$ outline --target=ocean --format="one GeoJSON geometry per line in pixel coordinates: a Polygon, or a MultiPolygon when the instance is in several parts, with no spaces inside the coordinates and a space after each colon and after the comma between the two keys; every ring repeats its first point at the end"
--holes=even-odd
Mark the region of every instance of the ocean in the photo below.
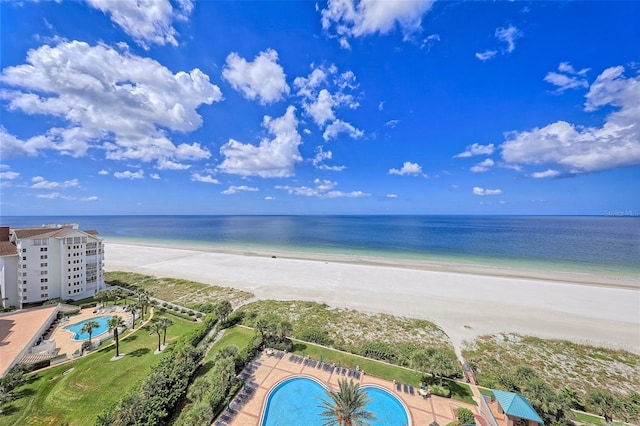
{"type": "Polygon", "coordinates": [[[1,225],[14,227],[37,226],[44,224],[78,223],[81,229],[95,229],[108,242],[129,241],[174,244],[238,250],[265,249],[322,253],[353,254],[367,256],[476,263],[501,266],[631,275],[640,275],[640,217],[546,216],[27,216],[0,218],[1,225]]]}

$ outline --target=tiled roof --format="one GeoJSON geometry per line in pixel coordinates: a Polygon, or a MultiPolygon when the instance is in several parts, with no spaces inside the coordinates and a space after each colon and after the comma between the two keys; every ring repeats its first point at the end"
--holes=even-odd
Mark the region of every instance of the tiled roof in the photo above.
{"type": "Polygon", "coordinates": [[[26,228],[14,229],[13,231],[18,239],[41,238],[48,238],[63,237],[75,231],[82,232],[91,235],[98,235],[98,232],[94,230],[85,231],[66,227],[60,228],[53,228],[42,227],[38,228],[26,228]]]}
{"type": "Polygon", "coordinates": [[[17,255],[18,253],[16,246],[11,243],[12,242],[6,241],[0,241],[0,256],[2,256],[17,255]]]}
{"type": "Polygon", "coordinates": [[[544,422],[533,408],[527,399],[521,395],[515,393],[492,389],[493,392],[499,404],[507,415],[510,415],[524,419],[536,421],[541,424],[544,424],[544,422]]]}
{"type": "Polygon", "coordinates": [[[87,231],[82,231],[90,235],[97,235],[100,233],[96,230],[85,230],[87,231]]]}

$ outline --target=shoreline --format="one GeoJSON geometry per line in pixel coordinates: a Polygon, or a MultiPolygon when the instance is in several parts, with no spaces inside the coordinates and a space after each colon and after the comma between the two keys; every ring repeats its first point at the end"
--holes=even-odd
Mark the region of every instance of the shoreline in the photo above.
{"type": "Polygon", "coordinates": [[[640,283],[630,278],[604,276],[557,271],[545,271],[503,268],[478,264],[436,262],[323,253],[291,252],[279,250],[240,249],[236,250],[203,246],[118,240],[114,242],[105,240],[105,270],[135,272],[150,275],[180,278],[250,291],[259,299],[316,301],[335,307],[430,320],[443,329],[459,354],[464,341],[469,341],[480,335],[509,332],[623,349],[640,354],[640,283]]]}

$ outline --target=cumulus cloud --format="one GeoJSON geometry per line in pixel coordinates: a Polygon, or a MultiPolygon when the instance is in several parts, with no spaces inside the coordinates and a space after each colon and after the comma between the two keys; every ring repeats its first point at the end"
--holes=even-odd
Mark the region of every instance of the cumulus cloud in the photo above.
{"type": "Polygon", "coordinates": [[[268,201],[275,200],[276,198],[272,196],[266,196],[264,199],[268,201]]]}
{"type": "Polygon", "coordinates": [[[544,178],[557,177],[560,173],[556,170],[548,169],[548,170],[540,172],[535,172],[531,174],[532,177],[537,179],[544,178]]]}
{"type": "Polygon", "coordinates": [[[363,131],[356,128],[349,123],[345,122],[341,120],[337,120],[332,123],[328,125],[323,133],[323,139],[326,141],[336,138],[340,133],[347,133],[351,138],[356,139],[362,137],[364,133],[363,131]]]}
{"type": "Polygon", "coordinates": [[[311,118],[321,128],[327,126],[323,137],[327,140],[335,136],[342,131],[347,133],[354,138],[360,137],[363,133],[351,124],[337,118],[336,110],[342,107],[353,109],[359,108],[359,104],[352,94],[347,92],[358,88],[355,74],[350,70],[340,73],[334,64],[327,69],[323,67],[316,68],[306,77],[297,77],[294,81],[294,87],[297,91],[297,95],[302,97],[302,106],[305,114],[311,118]]]}
{"type": "Polygon", "coordinates": [[[390,120],[385,123],[385,126],[392,128],[395,128],[400,121],[401,120],[393,119],[395,120],[390,120]]]}
{"type": "Polygon", "coordinates": [[[190,169],[191,165],[180,163],[165,159],[162,159],[158,161],[157,168],[160,170],[185,170],[190,169]]]}
{"type": "Polygon", "coordinates": [[[2,154],[4,159],[10,159],[15,157],[32,156],[36,156],[40,150],[51,148],[54,148],[54,143],[48,136],[42,135],[33,137],[26,140],[22,140],[11,134],[0,124],[0,139],[2,142],[2,154]]]}
{"type": "Polygon", "coordinates": [[[46,45],[28,52],[26,64],[4,68],[0,77],[0,81],[16,89],[3,91],[2,97],[9,101],[9,108],[27,113],[53,116],[65,122],[67,127],[53,127],[45,133],[24,141],[9,135],[6,152],[8,156],[36,155],[46,148],[77,157],[86,155],[88,148],[104,150],[108,159],[142,161],[204,159],[210,156],[209,151],[198,144],[174,145],[167,135],[167,131],[190,132],[201,126],[203,118],[195,111],[201,104],[210,104],[222,99],[220,89],[209,82],[209,77],[198,69],[174,74],[154,60],[133,55],[128,50],[120,51],[105,45],[91,46],[85,42],[73,41],[52,46],[46,45]]]}
{"type": "Polygon", "coordinates": [[[434,2],[433,0],[398,1],[374,0],[329,0],[327,7],[321,11],[323,29],[330,32],[339,38],[340,43],[343,48],[349,48],[348,38],[359,37],[377,33],[386,34],[397,28],[403,32],[405,41],[410,39],[411,35],[421,30],[421,24],[422,16],[430,9],[434,2]]]}
{"type": "Polygon", "coordinates": [[[37,194],[36,196],[37,198],[46,199],[57,199],[70,200],[74,200],[74,198],[60,193],[58,192],[52,192],[54,193],[42,194],[37,194]]]}
{"type": "Polygon", "coordinates": [[[268,116],[263,117],[263,125],[273,137],[271,138],[264,137],[258,146],[242,143],[232,139],[220,148],[220,152],[225,158],[218,168],[222,172],[247,176],[258,176],[266,178],[273,177],[288,177],[294,175],[294,165],[302,160],[298,147],[302,142],[301,137],[297,130],[298,121],[295,115],[295,107],[289,106],[283,116],[275,119],[268,116]]]}
{"type": "Polygon", "coordinates": [[[502,194],[502,190],[500,189],[486,189],[479,187],[473,187],[472,191],[474,195],[481,196],[485,196],[498,195],[502,194]]]}
{"type": "Polygon", "coordinates": [[[243,185],[241,186],[231,186],[227,189],[221,192],[221,194],[226,195],[231,195],[240,192],[257,192],[260,190],[257,188],[243,185]]]}
{"type": "Polygon", "coordinates": [[[147,50],[151,44],[163,45],[168,44],[175,46],[178,44],[176,38],[178,34],[173,25],[174,19],[186,19],[190,14],[193,8],[193,3],[189,0],[179,0],[179,9],[174,9],[169,0],[139,0],[133,1],[111,0],[86,0],[90,6],[97,9],[110,16],[111,20],[136,41],[141,46],[147,50]]]}
{"type": "Polygon", "coordinates": [[[471,171],[476,173],[481,172],[485,172],[489,170],[495,164],[493,160],[489,158],[487,158],[481,162],[471,167],[471,171]]]}
{"type": "Polygon", "coordinates": [[[127,170],[128,171],[120,172],[115,172],[113,176],[119,179],[140,179],[144,178],[144,171],[140,170],[136,172],[132,172],[127,170]]]}
{"type": "Polygon", "coordinates": [[[466,147],[465,151],[454,156],[454,158],[466,158],[478,155],[491,155],[494,151],[494,144],[482,145],[477,143],[472,144],[466,147]]]}
{"type": "Polygon", "coordinates": [[[562,173],[577,174],[595,172],[640,164],[640,79],[640,75],[628,78],[624,76],[624,69],[621,65],[604,70],[590,86],[586,99],[584,110],[589,113],[605,106],[614,107],[614,111],[607,116],[604,124],[600,127],[575,125],[562,120],[536,129],[506,133],[507,139],[502,145],[502,157],[508,165],[548,165],[562,173]]]}
{"type": "Polygon", "coordinates": [[[148,176],[152,179],[157,180],[161,179],[160,175],[156,173],[152,173],[148,176]]]}
{"type": "Polygon", "coordinates": [[[576,72],[569,62],[561,62],[558,67],[558,72],[550,72],[545,76],[544,80],[549,83],[557,86],[557,92],[561,93],[569,89],[584,87],[588,89],[589,85],[585,75],[590,69],[586,68],[576,72]]]}
{"type": "Polygon", "coordinates": [[[253,100],[258,99],[261,104],[268,104],[283,99],[283,96],[289,93],[290,89],[286,82],[286,76],[282,67],[278,62],[278,52],[272,49],[261,52],[256,57],[253,62],[249,62],[234,52],[228,55],[225,66],[222,73],[223,78],[228,81],[235,90],[241,91],[246,98],[253,100]]]}
{"type": "Polygon", "coordinates": [[[417,163],[412,163],[408,161],[403,163],[403,166],[399,169],[392,168],[387,172],[391,175],[408,175],[417,176],[421,175],[427,177],[422,171],[422,167],[417,163]]]}
{"type": "Polygon", "coordinates": [[[44,177],[40,176],[36,176],[31,179],[33,183],[30,188],[41,189],[51,189],[74,188],[78,188],[79,184],[78,179],[74,179],[62,182],[47,181],[44,177]]]}
{"type": "Polygon", "coordinates": [[[103,169],[99,171],[98,174],[99,175],[109,175],[110,173],[106,170],[103,169]]]}
{"type": "Polygon", "coordinates": [[[336,181],[316,179],[314,181],[315,186],[311,187],[303,186],[298,187],[284,186],[276,186],[276,189],[285,190],[288,194],[303,196],[321,198],[357,198],[370,196],[370,194],[360,191],[344,192],[333,189],[338,185],[336,181]]]}
{"type": "Polygon", "coordinates": [[[390,193],[392,194],[388,194],[387,193],[386,198],[396,198],[399,196],[396,194],[394,194],[390,193]]]}
{"type": "Polygon", "coordinates": [[[7,181],[13,180],[19,177],[20,175],[20,173],[12,171],[6,171],[4,172],[0,172],[0,180],[7,181]]]}
{"type": "Polygon", "coordinates": [[[98,196],[88,196],[90,197],[85,197],[80,199],[80,201],[87,201],[89,202],[98,201],[100,200],[98,196]]]}
{"type": "Polygon", "coordinates": [[[314,167],[321,170],[334,171],[341,171],[345,169],[345,166],[330,166],[324,163],[325,160],[331,160],[333,156],[332,151],[324,151],[322,144],[316,148],[316,154],[312,160],[312,163],[314,167]]]}
{"type": "Polygon", "coordinates": [[[492,58],[497,54],[497,50],[487,50],[483,52],[479,52],[475,53],[476,58],[484,62],[492,58]]]}
{"type": "Polygon", "coordinates": [[[191,176],[191,180],[193,181],[206,183],[217,184],[221,184],[218,180],[214,178],[210,175],[202,175],[198,173],[193,173],[191,176]]]}

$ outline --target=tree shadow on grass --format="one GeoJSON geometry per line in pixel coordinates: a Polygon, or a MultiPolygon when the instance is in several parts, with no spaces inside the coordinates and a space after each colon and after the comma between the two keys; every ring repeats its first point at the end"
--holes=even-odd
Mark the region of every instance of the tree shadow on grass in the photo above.
{"type": "Polygon", "coordinates": [[[139,348],[134,351],[127,354],[128,356],[139,357],[144,355],[150,352],[150,349],[148,348],[139,348]]]}
{"type": "Polygon", "coordinates": [[[454,381],[447,381],[447,386],[450,390],[452,394],[458,396],[459,398],[463,398],[471,400],[473,396],[471,391],[468,386],[464,386],[454,381]]]}
{"type": "Polygon", "coordinates": [[[299,352],[303,351],[307,349],[307,344],[297,342],[292,345],[292,352],[299,352]]]}
{"type": "Polygon", "coordinates": [[[31,396],[35,394],[35,390],[31,388],[27,387],[26,388],[22,388],[21,390],[13,392],[13,398],[16,399],[20,399],[26,397],[31,396]]]}
{"type": "Polygon", "coordinates": [[[0,410],[0,417],[2,416],[6,416],[14,414],[18,411],[18,408],[12,404],[10,404],[3,406],[0,410]]]}

